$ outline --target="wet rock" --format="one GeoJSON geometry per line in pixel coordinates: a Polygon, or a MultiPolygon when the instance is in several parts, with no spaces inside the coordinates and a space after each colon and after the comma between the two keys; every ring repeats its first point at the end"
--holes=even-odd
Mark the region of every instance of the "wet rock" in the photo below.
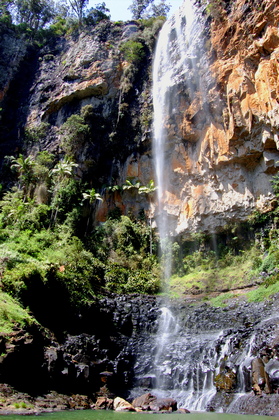
{"type": "Polygon", "coordinates": [[[220,373],[215,376],[214,381],[217,391],[221,391],[222,390],[228,392],[232,392],[236,387],[236,378],[237,380],[236,372],[231,368],[225,365],[220,367],[220,373]]]}
{"type": "Polygon", "coordinates": [[[149,410],[152,411],[176,411],[177,409],[177,401],[176,401],[172,398],[159,398],[155,396],[150,393],[146,393],[136,398],[132,401],[132,405],[137,409],[139,409],[145,411],[149,410]]]}
{"type": "Polygon", "coordinates": [[[265,365],[265,370],[268,375],[269,379],[273,389],[276,390],[278,390],[279,386],[279,361],[276,359],[270,359],[265,365]]]}
{"type": "Polygon", "coordinates": [[[187,409],[183,408],[180,408],[176,411],[179,413],[187,414],[191,412],[187,409]]]}
{"type": "Polygon", "coordinates": [[[267,394],[271,393],[271,389],[267,372],[265,370],[264,364],[261,358],[255,358],[252,362],[252,386],[254,391],[256,395],[262,395],[263,390],[267,394]]]}
{"type": "Polygon", "coordinates": [[[279,416],[279,395],[277,394],[270,395],[262,394],[261,398],[251,394],[247,394],[249,395],[244,395],[239,398],[231,405],[227,411],[229,413],[246,414],[254,415],[279,416]]]}

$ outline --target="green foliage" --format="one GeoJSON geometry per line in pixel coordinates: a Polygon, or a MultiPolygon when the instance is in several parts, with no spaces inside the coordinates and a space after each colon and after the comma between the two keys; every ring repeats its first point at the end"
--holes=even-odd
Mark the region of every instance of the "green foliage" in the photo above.
{"type": "Polygon", "coordinates": [[[61,16],[56,16],[53,23],[51,24],[49,28],[49,32],[52,36],[57,37],[61,37],[65,35],[67,31],[68,27],[67,20],[61,16]]]}
{"type": "Polygon", "coordinates": [[[247,293],[247,298],[248,302],[259,302],[269,298],[271,296],[277,293],[279,293],[279,281],[276,281],[275,283],[268,286],[262,285],[255,289],[247,293]]]}
{"type": "Polygon", "coordinates": [[[96,231],[94,235],[88,243],[89,248],[96,256],[100,260],[106,263],[105,278],[105,285],[106,289],[119,293],[130,293],[134,292],[141,293],[156,293],[159,289],[160,272],[157,260],[155,256],[148,254],[149,248],[149,240],[150,228],[141,222],[133,221],[128,216],[121,216],[120,219],[108,220],[101,226],[96,231]]]}
{"type": "Polygon", "coordinates": [[[93,26],[103,20],[110,20],[109,9],[106,7],[105,2],[101,2],[103,3],[98,4],[93,8],[90,9],[87,13],[84,19],[85,24],[88,25],[93,26]]]}
{"type": "Polygon", "coordinates": [[[162,0],[158,3],[154,5],[154,0],[134,0],[129,8],[130,9],[132,13],[133,19],[139,19],[146,18],[144,19],[152,18],[160,16],[162,16],[166,17],[170,9],[170,5],[166,3],[166,0],[162,0]]]}
{"type": "Polygon", "coordinates": [[[6,334],[10,334],[13,330],[15,326],[23,327],[31,324],[35,321],[23,307],[13,298],[6,293],[0,292],[0,332],[6,334]]]}
{"type": "Polygon", "coordinates": [[[273,176],[271,182],[274,193],[278,199],[279,195],[279,175],[277,172],[277,174],[273,176]]]}
{"type": "Polygon", "coordinates": [[[75,158],[77,154],[85,143],[88,138],[90,131],[90,127],[85,123],[84,116],[76,114],[72,114],[67,120],[61,127],[59,131],[61,136],[61,146],[63,151],[71,158],[75,158]]]}
{"type": "Polygon", "coordinates": [[[205,3],[206,9],[206,13],[216,19],[220,18],[222,14],[222,12],[225,8],[225,5],[223,0],[203,0],[204,5],[205,3]]]}
{"type": "Polygon", "coordinates": [[[234,293],[230,292],[226,292],[228,293],[223,293],[215,297],[210,299],[210,304],[215,307],[226,307],[229,302],[229,300],[235,297],[234,293]]]}
{"type": "Polygon", "coordinates": [[[129,63],[138,64],[141,62],[145,55],[145,52],[144,47],[142,43],[138,41],[130,39],[124,43],[120,46],[120,51],[121,51],[123,55],[125,60],[129,62],[129,63]]]}
{"type": "Polygon", "coordinates": [[[36,126],[27,127],[25,130],[25,140],[26,142],[31,144],[40,142],[41,141],[45,138],[50,125],[47,123],[42,122],[40,125],[36,126]]]}

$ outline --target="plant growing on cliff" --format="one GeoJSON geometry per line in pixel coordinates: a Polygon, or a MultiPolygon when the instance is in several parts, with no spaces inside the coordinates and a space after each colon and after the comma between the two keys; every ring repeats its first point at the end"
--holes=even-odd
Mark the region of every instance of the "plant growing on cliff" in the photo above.
{"type": "Polygon", "coordinates": [[[8,334],[12,332],[15,327],[23,327],[31,324],[35,322],[34,318],[30,316],[26,309],[21,306],[19,302],[18,302],[6,293],[0,292],[0,329],[2,334],[8,334]]]}
{"type": "Polygon", "coordinates": [[[82,194],[83,196],[83,201],[88,202],[89,204],[89,212],[87,220],[86,230],[85,235],[87,234],[89,226],[90,220],[91,219],[94,206],[97,201],[103,201],[103,200],[100,194],[96,192],[97,191],[93,188],[82,194]]]}
{"type": "Polygon", "coordinates": [[[25,130],[25,140],[26,142],[31,144],[36,143],[43,139],[45,137],[50,126],[48,123],[45,123],[43,122],[37,126],[35,126],[27,127],[25,130]]]}
{"type": "Polygon", "coordinates": [[[57,218],[58,212],[63,203],[63,196],[66,191],[66,187],[69,183],[69,180],[72,176],[74,170],[78,165],[68,159],[63,160],[58,162],[54,168],[50,172],[53,177],[54,181],[53,195],[52,204],[52,212],[51,217],[50,224],[55,223],[57,218]]]}
{"type": "Polygon", "coordinates": [[[61,147],[64,152],[72,159],[76,157],[76,156],[80,150],[81,146],[83,146],[89,135],[90,129],[84,118],[82,115],[72,114],[60,128],[59,132],[61,136],[61,147]]]}
{"type": "Polygon", "coordinates": [[[84,21],[86,25],[95,25],[103,20],[110,20],[109,9],[106,7],[105,2],[101,2],[103,3],[98,4],[93,8],[90,9],[86,14],[84,21]]]}
{"type": "Polygon", "coordinates": [[[144,47],[142,43],[138,41],[130,39],[122,44],[120,47],[120,51],[121,51],[124,57],[124,59],[130,63],[133,63],[138,64],[142,60],[145,55],[144,47]]]}
{"type": "Polygon", "coordinates": [[[139,189],[139,194],[143,194],[147,195],[149,202],[149,208],[148,213],[150,232],[150,236],[149,234],[150,242],[150,254],[152,255],[153,242],[152,235],[152,223],[151,210],[152,196],[157,189],[154,180],[150,180],[148,184],[145,186],[140,186],[139,189]]]}
{"type": "Polygon", "coordinates": [[[205,9],[207,14],[215,19],[219,19],[222,15],[222,14],[225,9],[225,5],[223,0],[203,0],[203,2],[205,5],[205,9]]]}

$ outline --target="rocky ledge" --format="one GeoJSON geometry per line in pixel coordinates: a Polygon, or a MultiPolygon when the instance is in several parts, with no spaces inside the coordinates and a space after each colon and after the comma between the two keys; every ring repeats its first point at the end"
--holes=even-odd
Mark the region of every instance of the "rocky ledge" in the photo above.
{"type": "Polygon", "coordinates": [[[135,399],[130,403],[122,398],[118,397],[112,398],[109,395],[105,396],[99,396],[94,403],[88,396],[79,394],[69,395],[60,394],[54,391],[42,396],[37,397],[33,397],[25,393],[17,391],[7,384],[0,384],[0,415],[18,414],[23,415],[36,415],[41,413],[68,410],[84,410],[88,409],[103,410],[128,411],[141,412],[141,411],[164,412],[169,412],[176,411],[185,413],[190,412],[186,409],[181,409],[177,410],[177,402],[171,398],[158,398],[151,394],[147,393],[135,399]]]}

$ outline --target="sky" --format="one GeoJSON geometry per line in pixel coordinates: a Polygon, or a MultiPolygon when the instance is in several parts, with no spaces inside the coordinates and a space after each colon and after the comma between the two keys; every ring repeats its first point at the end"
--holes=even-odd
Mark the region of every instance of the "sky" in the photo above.
{"type": "MultiPolygon", "coordinates": [[[[128,8],[132,3],[133,0],[90,0],[89,3],[89,7],[92,7],[103,2],[104,1],[106,5],[106,7],[110,10],[111,20],[116,21],[122,20],[123,21],[131,20],[132,18],[131,13],[128,9],[128,8]]],[[[166,2],[171,5],[171,7],[170,14],[174,13],[182,4],[184,0],[170,0],[166,2]]]]}

